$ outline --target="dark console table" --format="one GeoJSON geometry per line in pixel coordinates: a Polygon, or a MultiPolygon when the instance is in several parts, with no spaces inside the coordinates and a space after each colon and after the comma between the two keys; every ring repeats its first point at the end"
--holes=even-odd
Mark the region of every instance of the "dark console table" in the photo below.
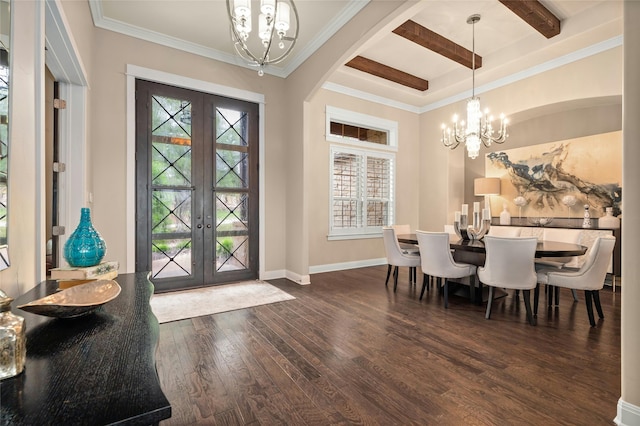
{"type": "Polygon", "coordinates": [[[154,290],[147,273],[121,274],[116,280],[122,288],[120,295],[91,314],[73,319],[56,319],[30,314],[14,307],[56,292],[56,281],[44,282],[12,302],[13,312],[24,317],[27,325],[27,359],[24,373],[0,382],[0,425],[146,425],[155,424],[171,416],[171,406],[161,389],[155,363],[155,354],[159,337],[159,325],[148,304],[154,290]]]}

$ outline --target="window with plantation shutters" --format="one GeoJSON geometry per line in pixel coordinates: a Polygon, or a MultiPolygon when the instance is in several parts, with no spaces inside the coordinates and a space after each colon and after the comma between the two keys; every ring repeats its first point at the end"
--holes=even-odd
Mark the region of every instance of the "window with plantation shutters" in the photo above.
{"type": "Polygon", "coordinates": [[[326,105],[325,139],[332,143],[330,147],[330,175],[329,240],[381,237],[382,227],[394,223],[395,201],[395,155],[398,145],[398,122],[357,112],[342,109],[326,105]]]}
{"type": "Polygon", "coordinates": [[[332,145],[331,150],[331,163],[330,239],[374,237],[380,235],[382,227],[392,223],[394,207],[394,190],[393,186],[394,166],[394,154],[381,152],[375,152],[332,145]]]}

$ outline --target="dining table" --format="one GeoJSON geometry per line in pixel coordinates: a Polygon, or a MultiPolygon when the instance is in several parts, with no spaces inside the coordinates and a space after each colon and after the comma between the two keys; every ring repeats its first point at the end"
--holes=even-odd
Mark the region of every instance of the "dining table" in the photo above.
{"type": "MultiPolygon", "coordinates": [[[[478,266],[484,266],[486,255],[486,248],[483,240],[465,240],[454,234],[450,234],[450,247],[453,252],[453,257],[456,262],[472,264],[478,266]]],[[[567,257],[584,255],[588,248],[585,246],[578,244],[546,240],[539,240],[536,247],[535,258],[567,257]]],[[[478,281],[478,292],[475,291],[474,285],[469,286],[469,298],[477,303],[482,303],[484,298],[483,295],[482,283],[477,280],[471,282],[478,281]]],[[[412,244],[417,245],[418,241],[416,235],[412,234],[400,234],[396,236],[400,243],[412,244]]]]}
{"type": "MultiPolygon", "coordinates": [[[[536,247],[535,258],[550,257],[561,257],[580,256],[586,253],[587,247],[582,245],[557,241],[539,240],[536,247]]],[[[450,233],[450,247],[454,252],[454,259],[458,260],[465,252],[474,254],[466,257],[473,262],[466,262],[479,266],[483,266],[486,253],[485,245],[483,240],[464,240],[456,235],[450,233]]],[[[401,234],[396,237],[400,243],[413,244],[417,246],[418,242],[415,234],[401,234]]]]}

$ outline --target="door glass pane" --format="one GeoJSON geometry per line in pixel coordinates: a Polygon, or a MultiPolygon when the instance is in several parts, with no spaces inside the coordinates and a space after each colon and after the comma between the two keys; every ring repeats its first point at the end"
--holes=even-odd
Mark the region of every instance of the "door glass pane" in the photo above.
{"type": "Polygon", "coordinates": [[[246,112],[222,108],[216,108],[216,142],[220,144],[225,144],[241,146],[248,146],[248,116],[246,112]]]}
{"type": "Polygon", "coordinates": [[[152,246],[152,278],[165,278],[191,275],[191,239],[153,239],[152,246]]]}
{"type": "Polygon", "coordinates": [[[218,235],[216,242],[216,271],[224,271],[243,270],[249,268],[248,258],[249,248],[249,240],[248,235],[242,236],[225,236],[225,237],[218,235]]]}
{"type": "Polygon", "coordinates": [[[248,168],[248,153],[230,150],[218,149],[216,153],[216,186],[226,188],[247,188],[249,183],[248,168]]]}
{"type": "Polygon", "coordinates": [[[192,181],[191,174],[191,104],[185,101],[157,96],[153,96],[152,115],[152,185],[190,186],[192,181]]]}
{"type": "Polygon", "coordinates": [[[151,182],[152,186],[151,211],[151,224],[152,240],[151,244],[152,260],[152,278],[166,278],[192,275],[192,251],[191,228],[192,212],[191,103],[183,100],[159,96],[152,96],[152,129],[151,182]]]}
{"type": "Polygon", "coordinates": [[[152,196],[152,234],[183,232],[191,232],[191,198],[192,190],[178,190],[154,189],[152,196]]]}
{"type": "Polygon", "coordinates": [[[152,196],[152,278],[165,278],[191,275],[191,258],[192,254],[191,247],[191,214],[192,190],[178,190],[154,189],[152,196]]]}
{"type": "Polygon", "coordinates": [[[228,271],[249,268],[249,247],[248,208],[248,193],[217,193],[216,198],[216,239],[215,243],[216,263],[216,271],[228,271]]]}

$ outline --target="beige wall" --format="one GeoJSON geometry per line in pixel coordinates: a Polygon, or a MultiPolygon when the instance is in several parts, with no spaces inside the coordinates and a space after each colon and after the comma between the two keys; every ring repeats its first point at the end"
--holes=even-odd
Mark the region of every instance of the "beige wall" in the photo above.
{"type": "Polygon", "coordinates": [[[94,224],[107,243],[109,256],[124,265],[120,268],[126,270],[126,148],[126,65],[130,64],[265,95],[265,129],[266,219],[266,269],[282,269],[285,249],[279,241],[285,233],[286,216],[282,207],[285,203],[286,193],[281,190],[287,174],[285,129],[286,111],[283,94],[284,83],[282,79],[268,76],[259,77],[255,71],[237,67],[104,30],[91,28],[90,35],[85,34],[85,22],[92,22],[87,2],[63,2],[74,35],[77,39],[76,28],[80,28],[81,38],[93,38],[92,50],[101,54],[89,55],[88,77],[90,86],[88,92],[88,174],[92,179],[87,190],[93,194],[92,215],[94,224]]]}
{"type": "MultiPolygon", "coordinates": [[[[415,123],[410,118],[412,114],[323,91],[313,97],[323,80],[352,51],[372,38],[378,30],[393,26],[404,20],[416,3],[402,1],[372,2],[286,80],[268,76],[259,78],[255,72],[93,27],[87,2],[62,1],[68,23],[85,68],[89,84],[87,94],[87,138],[88,142],[87,191],[93,194],[92,214],[95,225],[107,242],[110,256],[126,265],[125,161],[126,157],[126,65],[131,64],[265,95],[266,186],[265,191],[266,271],[292,272],[291,277],[304,278],[310,266],[382,257],[381,247],[374,249],[371,241],[331,242],[326,240],[328,210],[317,206],[318,183],[328,185],[328,167],[323,166],[318,175],[315,164],[317,148],[327,143],[317,144],[320,106],[329,103],[323,97],[335,98],[336,106],[359,108],[362,112],[377,111],[401,117],[399,158],[419,158],[415,181],[406,178],[403,166],[399,167],[397,222],[409,222],[414,229],[439,230],[465,196],[465,155],[463,150],[448,151],[439,142],[439,125],[464,106],[461,102],[422,114],[415,123]],[[321,222],[321,231],[314,226],[321,222]]],[[[621,49],[614,49],[481,95],[483,103],[496,106],[513,116],[547,105],[571,101],[579,97],[598,98],[621,95],[621,49]]],[[[319,157],[326,163],[329,154],[319,157]]]]}
{"type": "Polygon", "coordinates": [[[309,154],[310,135],[307,123],[315,121],[309,110],[308,101],[320,87],[330,73],[338,67],[361,46],[374,38],[385,34],[403,22],[413,13],[411,9],[417,6],[415,2],[402,0],[397,1],[371,2],[347,24],[343,27],[286,79],[289,113],[287,125],[289,174],[285,188],[287,195],[287,204],[286,265],[287,277],[298,283],[305,284],[309,283],[309,228],[308,217],[310,192],[308,186],[315,177],[311,174],[309,164],[314,160],[309,154]]]}
{"type": "MultiPolygon", "coordinates": [[[[607,131],[613,127],[619,126],[619,116],[605,106],[617,103],[622,95],[622,48],[618,47],[479,95],[482,106],[488,105],[496,112],[503,112],[515,120],[509,130],[510,138],[502,145],[503,149],[548,141],[552,138],[570,134],[594,134],[607,131]],[[591,114],[606,113],[607,117],[599,117],[588,124],[582,123],[591,117],[582,116],[580,110],[587,111],[591,114]],[[529,133],[533,123],[543,123],[547,128],[539,134],[529,133]],[[564,119],[571,119],[576,128],[568,132],[564,119]]],[[[473,200],[473,178],[485,173],[483,159],[469,160],[462,146],[453,151],[446,150],[440,142],[441,124],[450,122],[452,115],[464,111],[464,101],[422,114],[421,120],[422,137],[424,141],[420,155],[423,164],[421,182],[433,183],[420,186],[420,226],[429,228],[432,224],[453,223],[453,213],[463,201],[468,202],[473,200]]],[[[484,156],[488,149],[482,148],[480,155],[484,156]]]]}
{"type": "MultiPolygon", "coordinates": [[[[564,103],[565,110],[519,122],[510,127],[509,131],[510,137],[504,144],[494,146],[483,150],[483,154],[499,150],[509,149],[602,134],[622,130],[622,96],[616,96],[602,100],[607,104],[588,107],[580,107],[582,102],[564,103]]],[[[474,197],[473,182],[476,177],[485,177],[485,164],[484,155],[474,160],[465,158],[465,202],[481,201],[481,197],[474,197]]],[[[604,212],[591,212],[596,217],[600,217],[604,212]]],[[[493,217],[498,216],[500,212],[493,210],[493,217]]],[[[506,200],[509,204],[512,200],[506,200]]]]}
{"type": "Polygon", "coordinates": [[[621,396],[618,406],[618,416],[616,420],[621,425],[640,425],[640,364],[637,359],[640,352],[640,334],[637,329],[640,322],[640,288],[637,284],[640,277],[640,264],[637,259],[640,248],[640,223],[637,218],[640,207],[640,193],[635,185],[640,184],[640,169],[637,165],[640,154],[640,119],[640,61],[637,51],[637,46],[640,41],[640,29],[637,24],[640,14],[640,2],[627,1],[624,5],[624,37],[626,41],[624,48],[624,80],[623,153],[623,181],[634,190],[625,192],[624,205],[626,209],[623,228],[624,236],[622,240],[622,274],[626,283],[622,299],[621,354],[621,396]]]}
{"type": "Polygon", "coordinates": [[[419,148],[419,123],[417,114],[358,99],[327,90],[320,90],[309,103],[310,117],[308,128],[308,149],[311,160],[307,172],[312,176],[307,187],[309,195],[309,262],[311,267],[383,258],[385,254],[381,238],[332,241],[327,240],[329,229],[330,166],[329,161],[329,150],[331,143],[325,140],[326,106],[336,107],[398,122],[398,151],[396,155],[396,223],[410,224],[414,230],[418,223],[418,188],[420,184],[415,178],[419,170],[418,158],[415,154],[419,148]]]}
{"type": "Polygon", "coordinates": [[[110,256],[126,266],[125,156],[126,152],[125,67],[130,64],[265,95],[266,199],[265,213],[266,248],[265,270],[283,272],[300,283],[308,272],[307,201],[305,161],[305,101],[321,84],[323,77],[351,49],[374,27],[378,28],[394,19],[403,20],[403,15],[412,4],[404,1],[371,2],[353,21],[351,25],[341,30],[289,77],[285,80],[266,75],[260,78],[255,71],[229,65],[104,30],[87,27],[91,19],[87,2],[64,2],[64,8],[74,36],[81,39],[79,49],[84,60],[91,63],[86,67],[90,86],[88,93],[88,156],[89,191],[93,193],[92,213],[94,224],[106,240],[110,256]]]}

